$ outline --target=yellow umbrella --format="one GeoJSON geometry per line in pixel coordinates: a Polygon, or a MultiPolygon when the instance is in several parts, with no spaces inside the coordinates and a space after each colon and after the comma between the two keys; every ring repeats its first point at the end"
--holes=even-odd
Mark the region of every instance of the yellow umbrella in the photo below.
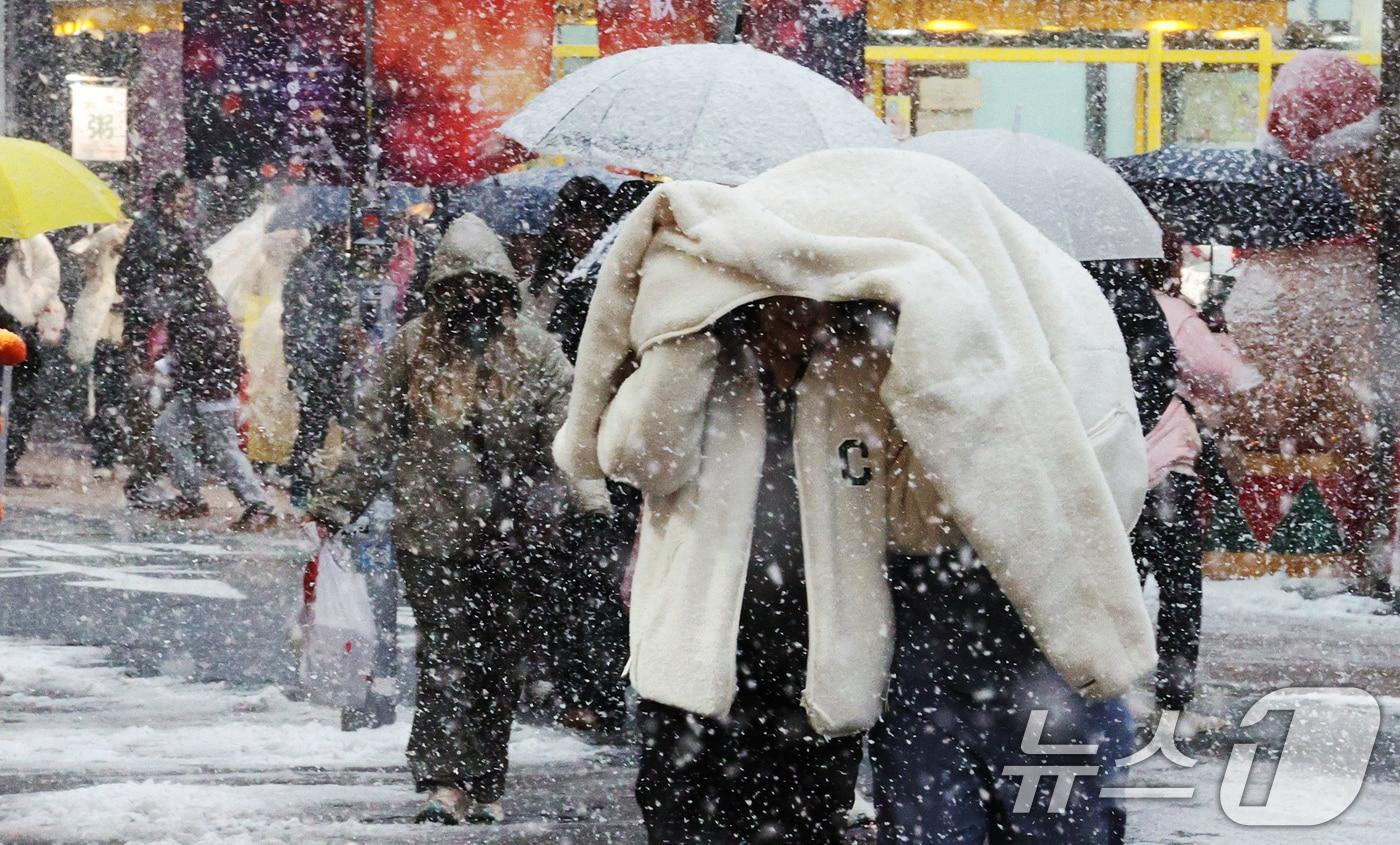
{"type": "Polygon", "coordinates": [[[46,144],[14,138],[0,138],[0,238],[23,239],[53,230],[77,225],[116,222],[126,218],[121,209],[121,199],[100,179],[77,160],[46,144]]]}

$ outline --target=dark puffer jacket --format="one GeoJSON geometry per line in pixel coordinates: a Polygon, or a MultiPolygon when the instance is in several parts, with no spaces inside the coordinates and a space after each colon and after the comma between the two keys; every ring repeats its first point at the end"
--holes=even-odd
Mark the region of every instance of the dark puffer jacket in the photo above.
{"type": "Polygon", "coordinates": [[[1151,285],[1141,266],[1145,262],[1123,261],[1085,262],[1085,267],[1095,279],[1112,309],[1127,349],[1141,427],[1144,434],[1153,430],[1176,392],[1176,348],[1165,316],[1153,295],[1151,285]]]}
{"type": "Polygon", "coordinates": [[[145,350],[152,329],[178,304],[177,299],[197,281],[206,278],[207,264],[193,236],[175,220],[157,211],[150,211],[137,219],[125,243],[117,271],[117,290],[122,302],[124,342],[137,351],[145,350]]]}
{"type": "Polygon", "coordinates": [[[176,393],[187,396],[196,402],[212,402],[233,399],[238,392],[242,370],[239,334],[225,305],[206,278],[201,277],[187,288],[171,292],[166,310],[170,357],[173,363],[172,376],[176,393]]]}

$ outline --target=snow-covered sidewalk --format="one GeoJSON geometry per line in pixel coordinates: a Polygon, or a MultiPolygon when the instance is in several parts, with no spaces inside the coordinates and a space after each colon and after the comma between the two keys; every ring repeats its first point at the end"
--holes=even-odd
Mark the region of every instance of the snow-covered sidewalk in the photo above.
{"type": "MultiPolygon", "coordinates": [[[[215,684],[190,684],[164,677],[133,677],[107,662],[107,650],[0,637],[0,785],[0,841],[263,844],[403,840],[417,799],[402,763],[411,711],[403,710],[396,725],[376,730],[342,733],[337,711],[290,700],[276,688],[242,691],[215,684]]],[[[515,768],[578,767],[596,759],[598,750],[569,735],[531,726],[518,726],[511,746],[515,768]]]]}
{"type": "MultiPolygon", "coordinates": [[[[137,677],[104,648],[67,645],[36,639],[0,636],[0,843],[137,843],[147,845],[492,842],[636,843],[643,840],[631,794],[632,772],[628,753],[597,748],[561,731],[519,725],[512,747],[512,784],[506,800],[510,823],[497,828],[445,829],[410,824],[418,800],[402,763],[411,710],[402,709],[398,725],[378,730],[342,733],[336,711],[290,700],[277,687],[241,688],[162,676],[137,677]]],[[[1384,709],[1380,738],[1362,795],[1339,819],[1319,828],[1245,828],[1228,819],[1220,806],[1220,786],[1231,743],[1248,733],[1233,729],[1217,741],[1182,745],[1198,765],[1180,769],[1159,757],[1134,769],[1132,786],[1194,787],[1192,799],[1131,801],[1129,842],[1139,845],[1346,843],[1358,845],[1393,842],[1400,785],[1400,622],[1378,601],[1341,594],[1330,581],[1266,580],[1207,584],[1201,707],[1235,724],[1249,705],[1274,689],[1302,686],[1356,686],[1376,695],[1384,709]]],[[[1260,766],[1256,785],[1268,786],[1268,766],[1260,766]]]]}

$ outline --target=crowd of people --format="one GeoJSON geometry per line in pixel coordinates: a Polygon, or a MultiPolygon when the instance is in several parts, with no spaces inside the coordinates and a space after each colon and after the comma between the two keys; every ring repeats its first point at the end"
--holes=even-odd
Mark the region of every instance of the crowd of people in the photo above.
{"type": "MultiPolygon", "coordinates": [[[[1242,428],[1250,442],[1281,450],[1315,421],[1320,450],[1348,447],[1358,393],[1323,410],[1347,420],[1240,411],[1261,386],[1276,406],[1298,398],[1297,359],[1239,310],[1245,352],[1180,296],[1182,247],[1168,242],[1164,261],[1074,263],[964,171],[918,152],[860,150],[809,154],[735,189],[691,182],[569,180],[543,232],[498,230],[472,214],[429,217],[398,327],[357,386],[352,375],[364,302],[350,269],[348,224],[311,230],[282,287],[284,350],[299,419],[287,472],[294,505],[331,534],[388,496],[395,560],[418,625],[418,694],[407,756],[426,822],[502,822],[511,724],[543,652],[560,721],[572,728],[618,732],[634,721],[642,745],[636,795],[652,843],[841,842],[863,755],[871,759],[881,842],[1121,843],[1128,810],[1102,790],[1122,782],[1139,720],[1125,698],[1135,680],[1151,673],[1156,712],[1189,733],[1212,725],[1193,710],[1202,612],[1202,456],[1215,426],[1242,428]],[[1096,748],[1060,811],[1047,780],[1025,810],[1018,770],[1084,761],[1034,746],[1096,748]],[[1141,592],[1148,574],[1160,588],[1155,634],[1141,592]],[[344,430],[338,456],[327,456],[328,431],[344,430]]],[[[200,488],[209,470],[245,507],[233,528],[256,531],[276,524],[265,481],[239,446],[240,333],[208,274],[185,178],[167,175],[128,234],[83,243],[96,272],[114,278],[119,325],[72,330],[100,394],[91,430],[99,469],[125,463],[128,502],[180,520],[209,514],[200,488]]],[[[59,344],[65,317],[54,248],[41,238],[6,245],[2,324],[36,346],[59,344]]],[[[1362,208],[1375,141],[1354,126],[1371,118],[1322,109],[1303,121],[1280,116],[1267,130],[1293,156],[1337,165],[1362,208]]],[[[22,456],[36,397],[26,368],[16,370],[7,470],[22,456]]],[[[1361,366],[1332,346],[1304,364],[1323,382],[1361,366]]],[[[1253,273],[1277,276],[1290,256],[1263,255],[1253,273]]],[[[1360,242],[1311,248],[1334,257],[1373,247],[1360,242]]],[[[1285,67],[1275,111],[1294,107],[1285,67]]]]}

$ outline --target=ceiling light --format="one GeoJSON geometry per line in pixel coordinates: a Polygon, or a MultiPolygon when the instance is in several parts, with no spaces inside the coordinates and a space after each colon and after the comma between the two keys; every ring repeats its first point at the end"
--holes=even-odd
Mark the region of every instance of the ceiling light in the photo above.
{"type": "Polygon", "coordinates": [[[977,29],[977,24],[970,21],[953,19],[933,19],[922,24],[921,29],[934,33],[960,33],[973,31],[977,29]]]}
{"type": "Polygon", "coordinates": [[[1250,27],[1244,28],[1226,29],[1218,30],[1213,33],[1213,37],[1220,40],[1229,41],[1238,41],[1253,40],[1257,39],[1262,31],[1260,28],[1250,27]]]}
{"type": "Polygon", "coordinates": [[[1165,33],[1187,31],[1197,29],[1197,25],[1189,21],[1172,19],[1160,19],[1151,21],[1147,25],[1147,29],[1154,32],[1160,32],[1165,33]]]}

